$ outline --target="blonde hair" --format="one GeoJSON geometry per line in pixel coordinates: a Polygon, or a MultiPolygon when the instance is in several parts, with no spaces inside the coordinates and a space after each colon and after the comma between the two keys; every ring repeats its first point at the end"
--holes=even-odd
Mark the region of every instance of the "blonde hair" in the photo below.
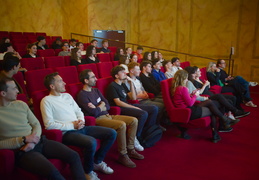
{"type": "Polygon", "coordinates": [[[184,83],[184,80],[188,78],[188,72],[184,70],[179,70],[175,73],[172,83],[171,88],[172,96],[174,95],[175,91],[178,86],[186,86],[186,83],[184,83]]]}
{"type": "Polygon", "coordinates": [[[216,66],[216,63],[214,62],[209,62],[207,66],[207,72],[212,72],[211,67],[215,64],[216,66]]]}

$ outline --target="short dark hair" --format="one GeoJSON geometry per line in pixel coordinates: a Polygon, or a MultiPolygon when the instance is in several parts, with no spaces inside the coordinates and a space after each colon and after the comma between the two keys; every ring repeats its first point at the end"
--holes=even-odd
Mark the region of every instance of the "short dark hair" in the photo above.
{"type": "Polygon", "coordinates": [[[0,92],[3,91],[7,92],[7,91],[8,85],[7,87],[7,82],[11,81],[15,81],[13,79],[4,75],[0,75],[0,92]]]}
{"type": "Polygon", "coordinates": [[[49,74],[45,76],[44,81],[44,86],[50,91],[51,90],[50,85],[54,83],[55,79],[54,77],[58,75],[59,73],[58,72],[54,72],[54,73],[49,74]]]}
{"type": "Polygon", "coordinates": [[[81,42],[77,42],[76,45],[77,48],[80,44],[84,44],[81,42]]]}
{"type": "Polygon", "coordinates": [[[86,56],[91,56],[92,54],[92,50],[97,47],[94,47],[96,46],[90,45],[86,48],[86,56]]]}
{"type": "Polygon", "coordinates": [[[70,42],[76,42],[76,39],[72,39],[74,38],[70,39],[69,43],[70,42]]]}
{"type": "Polygon", "coordinates": [[[90,69],[86,69],[82,71],[81,70],[79,77],[80,82],[83,84],[85,84],[85,81],[83,80],[87,79],[88,81],[90,76],[89,75],[90,72],[94,72],[90,69]]]}
{"type": "Polygon", "coordinates": [[[45,39],[45,37],[43,36],[38,36],[37,39],[38,42],[45,39]]]}
{"type": "Polygon", "coordinates": [[[65,41],[63,42],[62,43],[62,48],[66,43],[69,44],[67,41],[65,41]]]}
{"type": "Polygon", "coordinates": [[[8,47],[12,46],[12,44],[10,43],[4,43],[2,46],[2,50],[3,52],[7,52],[8,47]]]}
{"type": "Polygon", "coordinates": [[[14,66],[18,66],[20,62],[19,58],[16,56],[15,55],[13,52],[9,52],[4,55],[3,64],[3,70],[7,72],[8,72],[13,69],[14,66]]]}
{"type": "Polygon", "coordinates": [[[166,72],[166,65],[170,62],[172,61],[168,60],[164,60],[162,63],[164,69],[166,72]]]}
{"type": "Polygon", "coordinates": [[[73,48],[71,51],[71,59],[76,60],[78,59],[77,53],[79,50],[79,48],[73,48]]]}
{"type": "Polygon", "coordinates": [[[142,63],[141,61],[140,68],[142,72],[144,66],[145,68],[149,63],[152,67],[152,65],[151,61],[143,61],[142,63]]]}
{"type": "Polygon", "coordinates": [[[224,59],[218,59],[216,65],[218,67],[220,63],[221,65],[221,61],[224,59]]]}
{"type": "Polygon", "coordinates": [[[115,79],[116,79],[115,75],[116,75],[121,71],[125,70],[125,68],[119,65],[118,65],[114,67],[113,67],[111,71],[111,76],[115,79]]]}
{"type": "Polygon", "coordinates": [[[172,63],[176,62],[177,60],[181,60],[177,57],[173,57],[171,60],[172,63]]]}
{"type": "Polygon", "coordinates": [[[89,42],[92,43],[96,41],[98,42],[98,40],[94,39],[89,42]]]}
{"type": "Polygon", "coordinates": [[[188,72],[188,80],[192,81],[193,82],[194,81],[192,77],[192,74],[196,73],[195,72],[195,71],[194,67],[190,66],[188,66],[183,69],[188,72]]]}
{"type": "Polygon", "coordinates": [[[152,64],[153,66],[156,65],[157,62],[159,62],[161,61],[157,58],[152,60],[152,64]]]}
{"type": "Polygon", "coordinates": [[[119,58],[119,64],[125,64],[126,60],[127,60],[128,56],[124,55],[120,55],[119,58]]]}
{"type": "Polygon", "coordinates": [[[138,46],[137,49],[138,50],[143,50],[143,47],[142,46],[138,46]]]}

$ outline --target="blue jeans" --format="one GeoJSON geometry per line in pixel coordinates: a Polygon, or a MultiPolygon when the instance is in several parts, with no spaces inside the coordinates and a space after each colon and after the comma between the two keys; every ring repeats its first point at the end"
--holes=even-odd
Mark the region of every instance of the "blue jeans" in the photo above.
{"type": "Polygon", "coordinates": [[[249,87],[249,82],[244,79],[242,78],[244,77],[238,76],[235,77],[240,84],[245,88],[244,99],[246,102],[251,101],[251,99],[249,87]]]}
{"type": "Polygon", "coordinates": [[[85,126],[85,127],[79,130],[73,130],[66,132],[63,136],[63,143],[67,145],[71,145],[80,147],[84,148],[84,168],[86,174],[90,173],[93,169],[93,163],[94,163],[98,164],[104,160],[106,154],[115,141],[117,133],[114,129],[104,127],[94,126],[85,126]],[[101,141],[101,145],[98,151],[96,151],[97,143],[96,139],[98,139],[101,141]]]}
{"type": "Polygon", "coordinates": [[[19,151],[15,152],[17,165],[28,171],[33,173],[38,174],[48,179],[65,180],[65,179],[51,162],[46,158],[53,159],[59,159],[67,163],[69,163],[70,167],[73,177],[73,179],[86,180],[84,170],[82,166],[80,158],[77,152],[74,151],[68,147],[61,143],[55,141],[44,139],[46,138],[42,137],[39,143],[35,146],[33,150],[27,152],[19,151]]]}
{"type": "Polygon", "coordinates": [[[144,127],[147,128],[157,123],[156,122],[156,121],[158,113],[158,107],[154,105],[146,105],[138,104],[134,104],[132,105],[138,107],[143,110],[139,110],[134,108],[120,107],[121,109],[121,115],[124,115],[136,117],[138,120],[138,125],[136,137],[140,137],[144,127]]]}

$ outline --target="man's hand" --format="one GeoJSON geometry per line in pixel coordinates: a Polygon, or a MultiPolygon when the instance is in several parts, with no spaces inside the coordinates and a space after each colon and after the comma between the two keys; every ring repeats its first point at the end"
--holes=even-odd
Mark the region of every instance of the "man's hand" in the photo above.
{"type": "Polygon", "coordinates": [[[76,130],[82,129],[85,125],[84,121],[80,120],[76,120],[78,121],[74,121],[72,122],[74,126],[74,129],[78,129],[76,130]]]}
{"type": "Polygon", "coordinates": [[[27,144],[20,148],[20,150],[25,151],[23,152],[27,152],[33,149],[34,149],[35,145],[34,143],[27,143],[27,144]]]}
{"type": "Polygon", "coordinates": [[[99,105],[98,106],[101,110],[102,111],[106,111],[106,108],[105,104],[106,106],[105,102],[101,101],[99,105]]]}
{"type": "Polygon", "coordinates": [[[40,138],[40,137],[36,135],[36,132],[33,133],[25,137],[26,139],[25,143],[32,143],[37,144],[39,142],[40,138]]]}
{"type": "Polygon", "coordinates": [[[97,107],[92,104],[92,103],[88,103],[88,107],[91,108],[95,108],[97,107]]]}
{"type": "Polygon", "coordinates": [[[210,83],[207,79],[204,84],[206,86],[210,85],[210,83]]]}
{"type": "Polygon", "coordinates": [[[129,82],[133,82],[133,79],[128,76],[126,77],[129,82]]]}
{"type": "Polygon", "coordinates": [[[220,69],[218,68],[216,68],[216,72],[220,72],[220,69]]]}

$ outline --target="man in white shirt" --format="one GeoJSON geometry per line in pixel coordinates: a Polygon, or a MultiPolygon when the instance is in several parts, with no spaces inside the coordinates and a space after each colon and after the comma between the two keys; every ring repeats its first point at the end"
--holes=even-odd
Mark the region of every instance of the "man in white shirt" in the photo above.
{"type": "Polygon", "coordinates": [[[104,173],[108,174],[112,174],[114,171],[103,162],[106,154],[114,142],[116,138],[116,131],[112,129],[104,127],[92,126],[85,126],[85,122],[83,113],[70,94],[62,92],[66,91],[65,87],[66,83],[62,79],[57,72],[47,75],[44,80],[44,84],[50,92],[50,94],[42,99],[40,106],[44,123],[46,129],[59,129],[63,132],[63,136],[62,140],[64,144],[77,146],[85,148],[84,155],[84,168],[88,179],[93,179],[97,180],[99,179],[96,174],[93,170],[98,170],[104,173]],[[101,142],[100,148],[96,151],[97,144],[96,139],[99,139],[101,142]]]}
{"type": "Polygon", "coordinates": [[[182,70],[182,68],[180,66],[180,59],[178,57],[174,57],[174,59],[173,57],[171,61],[172,63],[172,73],[173,77],[174,75],[178,70],[182,70]]]}

